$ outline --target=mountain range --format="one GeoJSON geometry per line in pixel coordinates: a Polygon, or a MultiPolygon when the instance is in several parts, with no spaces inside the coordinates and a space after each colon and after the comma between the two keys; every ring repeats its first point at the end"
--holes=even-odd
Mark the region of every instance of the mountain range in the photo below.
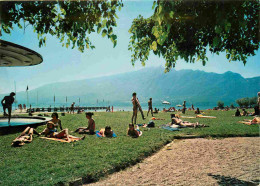
{"type": "MultiPolygon", "coordinates": [[[[132,93],[136,92],[139,99],[142,104],[146,104],[149,98],[152,97],[154,104],[160,104],[164,100],[170,101],[173,105],[182,103],[186,99],[188,106],[192,103],[196,105],[207,106],[211,106],[216,105],[218,101],[223,101],[227,106],[231,103],[235,103],[235,100],[244,97],[255,97],[260,89],[260,76],[252,78],[243,78],[240,74],[231,72],[229,71],[223,74],[212,73],[196,70],[181,70],[177,71],[173,69],[169,73],[164,73],[164,69],[161,67],[151,67],[137,71],[114,75],[88,79],[65,82],[54,83],[42,86],[28,92],[29,96],[29,101],[32,105],[36,105],[37,93],[38,91],[38,103],[41,105],[53,105],[55,94],[55,101],[56,105],[65,105],[67,95],[68,105],[70,105],[73,101],[78,103],[80,98],[81,105],[95,105],[99,104],[112,105],[126,105],[131,106],[131,101],[132,93]]],[[[18,92],[17,97],[18,103],[26,103],[26,91],[22,92],[18,92]]],[[[5,95],[0,95],[2,97],[5,95]]]]}

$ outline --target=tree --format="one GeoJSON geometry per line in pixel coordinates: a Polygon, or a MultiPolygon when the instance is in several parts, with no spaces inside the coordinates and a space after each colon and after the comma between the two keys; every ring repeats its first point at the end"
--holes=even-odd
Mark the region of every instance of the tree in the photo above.
{"type": "Polygon", "coordinates": [[[161,56],[165,59],[165,71],[169,71],[176,63],[179,58],[189,62],[194,63],[196,59],[200,61],[205,65],[208,60],[206,56],[207,48],[210,52],[218,55],[221,52],[226,52],[226,58],[230,61],[242,61],[245,65],[248,56],[253,56],[259,47],[260,42],[259,33],[259,16],[260,4],[258,0],[245,1],[209,1],[205,0],[199,1],[166,1],[158,0],[153,3],[154,13],[150,18],[145,18],[140,15],[132,21],[132,25],[129,31],[131,35],[129,46],[129,50],[133,52],[131,61],[133,66],[138,59],[144,65],[148,58],[151,51],[156,55],[161,56]]]}
{"type": "Polygon", "coordinates": [[[224,107],[224,102],[220,101],[218,101],[217,106],[221,109],[225,108],[224,107]]]}
{"type": "Polygon", "coordinates": [[[230,108],[233,109],[235,108],[234,104],[232,103],[231,102],[230,108]]]}
{"type": "Polygon", "coordinates": [[[250,99],[247,97],[246,98],[242,98],[242,102],[244,107],[247,108],[248,108],[250,99]]]}
{"type": "Polygon", "coordinates": [[[255,106],[257,103],[257,97],[256,96],[254,97],[249,98],[249,105],[251,108],[255,106]]]}
{"type": "Polygon", "coordinates": [[[20,2],[4,1],[0,1],[1,12],[0,10],[1,26],[0,35],[2,35],[2,31],[10,35],[14,25],[16,25],[21,29],[25,29],[29,24],[33,27],[35,32],[38,34],[39,46],[40,47],[46,43],[46,35],[49,34],[58,38],[62,44],[62,46],[66,46],[68,48],[71,44],[73,49],[77,45],[79,50],[83,52],[85,48],[89,49],[89,48],[93,49],[94,47],[89,37],[92,32],[100,33],[102,36],[111,39],[115,47],[117,43],[117,36],[113,32],[113,28],[117,26],[116,21],[117,16],[116,11],[121,9],[123,5],[122,1],[118,0],[111,1],[81,1],[83,2],[75,1],[53,1],[49,2],[39,1],[20,2]]]}

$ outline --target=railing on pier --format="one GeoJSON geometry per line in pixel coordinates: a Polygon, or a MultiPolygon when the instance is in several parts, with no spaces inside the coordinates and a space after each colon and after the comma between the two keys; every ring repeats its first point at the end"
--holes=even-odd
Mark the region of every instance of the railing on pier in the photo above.
{"type": "MultiPolygon", "coordinates": [[[[27,113],[32,112],[58,112],[71,111],[71,107],[58,107],[50,108],[52,107],[46,108],[47,107],[43,107],[41,108],[32,108],[27,109],[27,113]]],[[[110,110],[110,106],[108,107],[76,107],[75,106],[74,111],[83,110],[110,110]]]]}

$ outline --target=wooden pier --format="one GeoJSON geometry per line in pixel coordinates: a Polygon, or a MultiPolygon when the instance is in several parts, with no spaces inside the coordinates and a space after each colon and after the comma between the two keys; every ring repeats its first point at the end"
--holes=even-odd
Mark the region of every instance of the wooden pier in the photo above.
{"type": "MultiPolygon", "coordinates": [[[[47,107],[43,107],[41,108],[32,108],[27,109],[27,113],[32,112],[60,112],[71,111],[71,107],[58,107],[50,108],[52,107],[46,108],[47,107]]],[[[106,107],[74,107],[74,112],[80,110],[95,110],[93,111],[98,110],[110,110],[110,106],[106,107]]]]}

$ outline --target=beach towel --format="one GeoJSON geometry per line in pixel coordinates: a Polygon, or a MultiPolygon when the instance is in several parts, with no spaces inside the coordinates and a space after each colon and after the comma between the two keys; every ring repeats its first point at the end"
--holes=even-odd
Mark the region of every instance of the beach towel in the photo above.
{"type": "Polygon", "coordinates": [[[180,116],[181,118],[185,118],[192,119],[197,117],[191,116],[180,116]]]}
{"type": "Polygon", "coordinates": [[[76,138],[70,137],[71,141],[70,142],[64,139],[56,138],[41,137],[40,137],[42,139],[50,140],[62,142],[68,143],[76,141],[79,141],[80,139],[81,138],[76,138]]]}
{"type": "Polygon", "coordinates": [[[213,116],[208,116],[198,115],[195,117],[200,118],[204,118],[215,119],[217,117],[213,116]]]}
{"type": "MultiPolygon", "coordinates": [[[[96,136],[99,137],[103,137],[98,130],[97,132],[96,130],[96,136]]],[[[117,136],[113,131],[113,133],[112,137],[117,137],[117,136]]]]}
{"type": "Polygon", "coordinates": [[[181,129],[177,128],[176,128],[168,126],[163,126],[160,128],[165,129],[171,131],[179,131],[181,129]]]}
{"type": "Polygon", "coordinates": [[[141,132],[138,128],[137,130],[139,133],[139,138],[142,134],[142,130],[141,132]]]}
{"type": "Polygon", "coordinates": [[[151,120],[166,120],[164,119],[158,118],[152,117],[151,120]]]}

